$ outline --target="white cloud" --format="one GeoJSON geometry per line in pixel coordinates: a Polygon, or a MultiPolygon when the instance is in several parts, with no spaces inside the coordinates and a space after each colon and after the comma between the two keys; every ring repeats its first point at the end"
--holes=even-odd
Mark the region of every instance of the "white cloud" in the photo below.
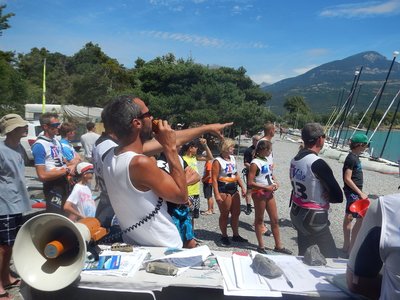
{"type": "Polygon", "coordinates": [[[286,78],[289,77],[281,74],[279,75],[273,74],[269,74],[263,73],[265,74],[257,74],[249,75],[249,76],[254,82],[258,84],[265,83],[271,84],[286,78]]]}
{"type": "Polygon", "coordinates": [[[166,8],[172,11],[179,12],[180,12],[184,10],[184,5],[183,7],[184,2],[181,0],[149,0],[150,5],[154,6],[152,7],[157,7],[166,8]]]}
{"type": "Polygon", "coordinates": [[[319,16],[326,17],[345,17],[349,18],[356,17],[362,17],[382,15],[392,15],[400,13],[400,0],[390,0],[385,2],[379,1],[348,4],[335,6],[326,9],[321,12],[319,16]]]}
{"type": "Polygon", "coordinates": [[[244,49],[249,48],[258,49],[267,48],[267,45],[260,42],[252,42],[246,43],[230,42],[220,39],[190,34],[180,33],[176,33],[157,31],[141,31],[140,33],[149,37],[167,40],[171,40],[180,42],[189,43],[199,46],[214,48],[244,49]]]}
{"type": "Polygon", "coordinates": [[[249,4],[245,4],[247,5],[234,5],[231,10],[232,14],[235,15],[241,14],[246,11],[253,9],[253,5],[249,4]]]}
{"type": "Polygon", "coordinates": [[[296,68],[292,70],[296,75],[300,75],[305,73],[310,70],[318,66],[316,65],[308,65],[310,66],[299,67],[301,68],[296,68]]]}

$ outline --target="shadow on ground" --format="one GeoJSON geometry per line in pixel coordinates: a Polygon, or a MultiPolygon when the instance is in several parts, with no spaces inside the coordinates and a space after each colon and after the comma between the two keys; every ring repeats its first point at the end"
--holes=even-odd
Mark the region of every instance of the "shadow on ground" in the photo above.
{"type": "Polygon", "coordinates": [[[225,246],[221,243],[220,238],[221,240],[221,234],[216,232],[211,231],[202,229],[196,229],[195,232],[198,239],[205,242],[205,244],[214,243],[219,247],[224,248],[237,248],[249,250],[256,250],[257,247],[258,246],[250,242],[244,243],[236,242],[232,241],[231,236],[229,237],[231,242],[231,245],[227,246],[225,246]]]}

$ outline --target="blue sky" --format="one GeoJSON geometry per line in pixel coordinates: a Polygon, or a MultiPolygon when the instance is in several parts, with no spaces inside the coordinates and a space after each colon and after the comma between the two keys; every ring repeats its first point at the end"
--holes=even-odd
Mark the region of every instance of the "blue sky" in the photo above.
{"type": "Polygon", "coordinates": [[[49,51],[72,55],[90,41],[98,44],[107,55],[118,60],[123,65],[129,68],[134,67],[134,61],[139,57],[147,61],[171,52],[178,58],[192,58],[195,62],[207,65],[217,65],[237,68],[242,66],[247,70],[247,74],[257,83],[265,82],[272,83],[282,79],[297,76],[312,68],[331,61],[345,58],[363,51],[374,50],[391,59],[393,51],[400,49],[400,0],[363,1],[359,0],[193,0],[78,0],[0,0],[0,4],[6,4],[8,8],[3,13],[13,12],[17,15],[9,20],[12,28],[5,30],[0,38],[0,49],[20,53],[29,53],[32,47],[46,47],[49,51]]]}

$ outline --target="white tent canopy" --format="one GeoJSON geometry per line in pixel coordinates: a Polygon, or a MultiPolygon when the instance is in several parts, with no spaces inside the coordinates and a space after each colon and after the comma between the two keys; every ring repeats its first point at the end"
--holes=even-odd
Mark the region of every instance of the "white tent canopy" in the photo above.
{"type": "MultiPolygon", "coordinates": [[[[64,117],[68,117],[81,120],[82,122],[86,122],[90,121],[95,122],[100,122],[101,118],[101,113],[103,109],[96,107],[88,107],[72,105],[45,104],[45,112],[55,112],[59,114],[61,118],[64,117]]],[[[25,119],[30,121],[33,120],[38,120],[42,112],[42,104],[25,104],[25,119]]]]}

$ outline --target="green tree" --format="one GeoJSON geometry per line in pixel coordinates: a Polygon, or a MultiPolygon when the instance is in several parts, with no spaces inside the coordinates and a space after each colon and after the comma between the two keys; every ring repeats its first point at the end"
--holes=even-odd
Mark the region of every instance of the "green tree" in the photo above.
{"type": "Polygon", "coordinates": [[[19,114],[24,115],[24,106],[27,95],[27,87],[26,83],[23,79],[19,72],[13,66],[13,59],[8,60],[10,52],[6,55],[1,55],[5,52],[0,52],[0,115],[14,112],[19,114]]]}
{"type": "Polygon", "coordinates": [[[147,62],[140,59],[136,61],[136,67],[131,74],[131,82],[142,91],[144,100],[149,103],[149,107],[155,116],[161,116],[173,123],[181,122],[186,124],[197,123],[204,123],[234,121],[236,126],[245,130],[256,132],[260,130],[265,122],[272,119],[272,115],[265,107],[266,102],[271,99],[270,94],[264,92],[245,75],[246,70],[242,68],[236,69],[223,67],[219,68],[210,68],[195,63],[191,60],[176,59],[171,53],[147,62]]]}
{"type": "Polygon", "coordinates": [[[284,108],[291,114],[299,112],[300,113],[307,114],[311,112],[310,109],[304,100],[304,98],[300,96],[295,96],[287,98],[284,104],[284,108]]]}
{"type": "Polygon", "coordinates": [[[9,19],[15,15],[14,13],[10,13],[3,15],[3,11],[6,7],[5,3],[4,5],[0,5],[0,36],[2,36],[4,30],[5,30],[11,27],[9,24],[9,19]]]}
{"type": "Polygon", "coordinates": [[[29,81],[28,96],[29,103],[40,103],[42,98],[43,75],[44,67],[44,63],[46,60],[46,102],[54,104],[63,104],[68,102],[67,95],[71,85],[71,80],[67,70],[70,59],[65,55],[58,53],[51,53],[45,48],[33,48],[30,53],[24,55],[20,53],[18,57],[19,59],[18,68],[24,78],[29,81]]]}
{"type": "Polygon", "coordinates": [[[117,62],[117,60],[111,58],[106,55],[97,44],[89,42],[71,58],[69,67],[66,69],[71,77],[71,86],[70,93],[68,97],[70,103],[87,106],[103,106],[110,96],[131,88],[130,77],[125,68],[117,62]]]}
{"type": "Polygon", "coordinates": [[[307,122],[314,121],[314,117],[313,117],[310,109],[306,103],[303,97],[299,96],[294,96],[286,99],[284,104],[284,108],[289,112],[285,116],[285,120],[295,128],[302,128],[307,122]]]}

